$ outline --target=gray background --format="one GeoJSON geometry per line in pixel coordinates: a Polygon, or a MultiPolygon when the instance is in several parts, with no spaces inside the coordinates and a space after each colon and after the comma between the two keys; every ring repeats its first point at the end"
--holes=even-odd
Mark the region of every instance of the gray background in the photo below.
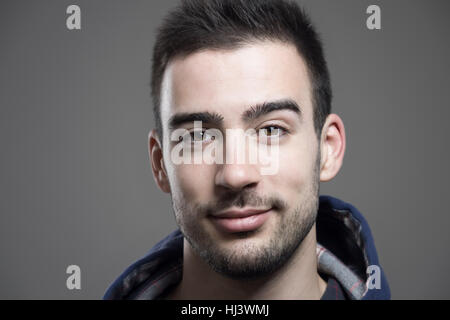
{"type": "MultiPolygon", "coordinates": [[[[177,1],[0,1],[0,299],[99,299],[109,285],[127,266],[147,252],[156,242],[176,227],[170,205],[170,198],[154,185],[147,154],[147,134],[153,124],[149,94],[150,58],[156,28],[164,14],[177,1]],[[66,30],[66,9],[69,4],[78,4],[82,11],[82,31],[66,30]],[[82,289],[70,291],[66,288],[66,266],[78,264],[82,271],[82,289]]],[[[449,187],[448,141],[449,97],[449,61],[450,1],[322,1],[303,1],[323,38],[334,91],[333,111],[343,117],[347,135],[347,150],[342,170],[334,181],[321,185],[321,193],[335,196],[354,204],[366,217],[373,232],[381,263],[385,269],[394,299],[450,298],[450,258],[448,253],[450,216],[447,206],[449,187]],[[366,27],[366,7],[376,3],[382,8],[382,30],[370,32],[366,27]]]]}

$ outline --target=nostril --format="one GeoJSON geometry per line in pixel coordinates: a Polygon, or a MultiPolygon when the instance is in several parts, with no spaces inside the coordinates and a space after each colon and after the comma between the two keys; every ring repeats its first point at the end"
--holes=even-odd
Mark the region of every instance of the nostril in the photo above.
{"type": "Polygon", "coordinates": [[[257,186],[257,182],[251,182],[253,183],[249,183],[249,184],[244,186],[244,188],[248,189],[255,188],[257,186]]]}

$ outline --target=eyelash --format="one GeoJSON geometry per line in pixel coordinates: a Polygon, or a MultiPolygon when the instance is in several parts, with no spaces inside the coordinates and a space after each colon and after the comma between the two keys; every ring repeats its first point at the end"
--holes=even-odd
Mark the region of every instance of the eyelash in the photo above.
{"type": "Polygon", "coordinates": [[[284,135],[289,133],[289,131],[285,128],[279,125],[273,124],[269,124],[257,130],[258,131],[263,129],[272,128],[276,128],[282,131],[283,132],[275,137],[280,137],[284,136],[284,135]]]}

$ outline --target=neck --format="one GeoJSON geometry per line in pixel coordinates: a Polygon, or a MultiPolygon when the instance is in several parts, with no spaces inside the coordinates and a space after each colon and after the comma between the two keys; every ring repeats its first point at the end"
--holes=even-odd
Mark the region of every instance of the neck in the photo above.
{"type": "Polygon", "coordinates": [[[247,280],[236,280],[216,272],[196,254],[186,240],[184,240],[183,267],[183,278],[175,290],[168,295],[167,299],[220,299],[227,300],[231,299],[246,300],[257,299],[265,300],[284,299],[289,300],[320,299],[326,287],[326,283],[319,275],[317,271],[316,240],[315,224],[311,230],[291,257],[284,265],[272,274],[257,279],[247,280]]]}

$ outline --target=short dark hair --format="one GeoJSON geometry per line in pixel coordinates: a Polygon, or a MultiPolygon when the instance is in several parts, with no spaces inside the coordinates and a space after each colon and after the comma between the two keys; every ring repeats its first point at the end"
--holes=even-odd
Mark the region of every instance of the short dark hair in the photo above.
{"type": "Polygon", "coordinates": [[[305,11],[294,2],[285,0],[182,0],[181,4],[170,12],[165,18],[158,31],[153,53],[151,87],[156,131],[162,141],[162,126],[160,112],[160,99],[162,79],[166,68],[169,62],[176,57],[183,57],[198,51],[207,49],[220,50],[231,50],[259,40],[267,40],[278,41],[293,44],[306,63],[312,90],[313,116],[316,135],[320,139],[321,131],[326,118],[331,111],[331,103],[332,95],[329,74],[320,39],[305,11]]]}

